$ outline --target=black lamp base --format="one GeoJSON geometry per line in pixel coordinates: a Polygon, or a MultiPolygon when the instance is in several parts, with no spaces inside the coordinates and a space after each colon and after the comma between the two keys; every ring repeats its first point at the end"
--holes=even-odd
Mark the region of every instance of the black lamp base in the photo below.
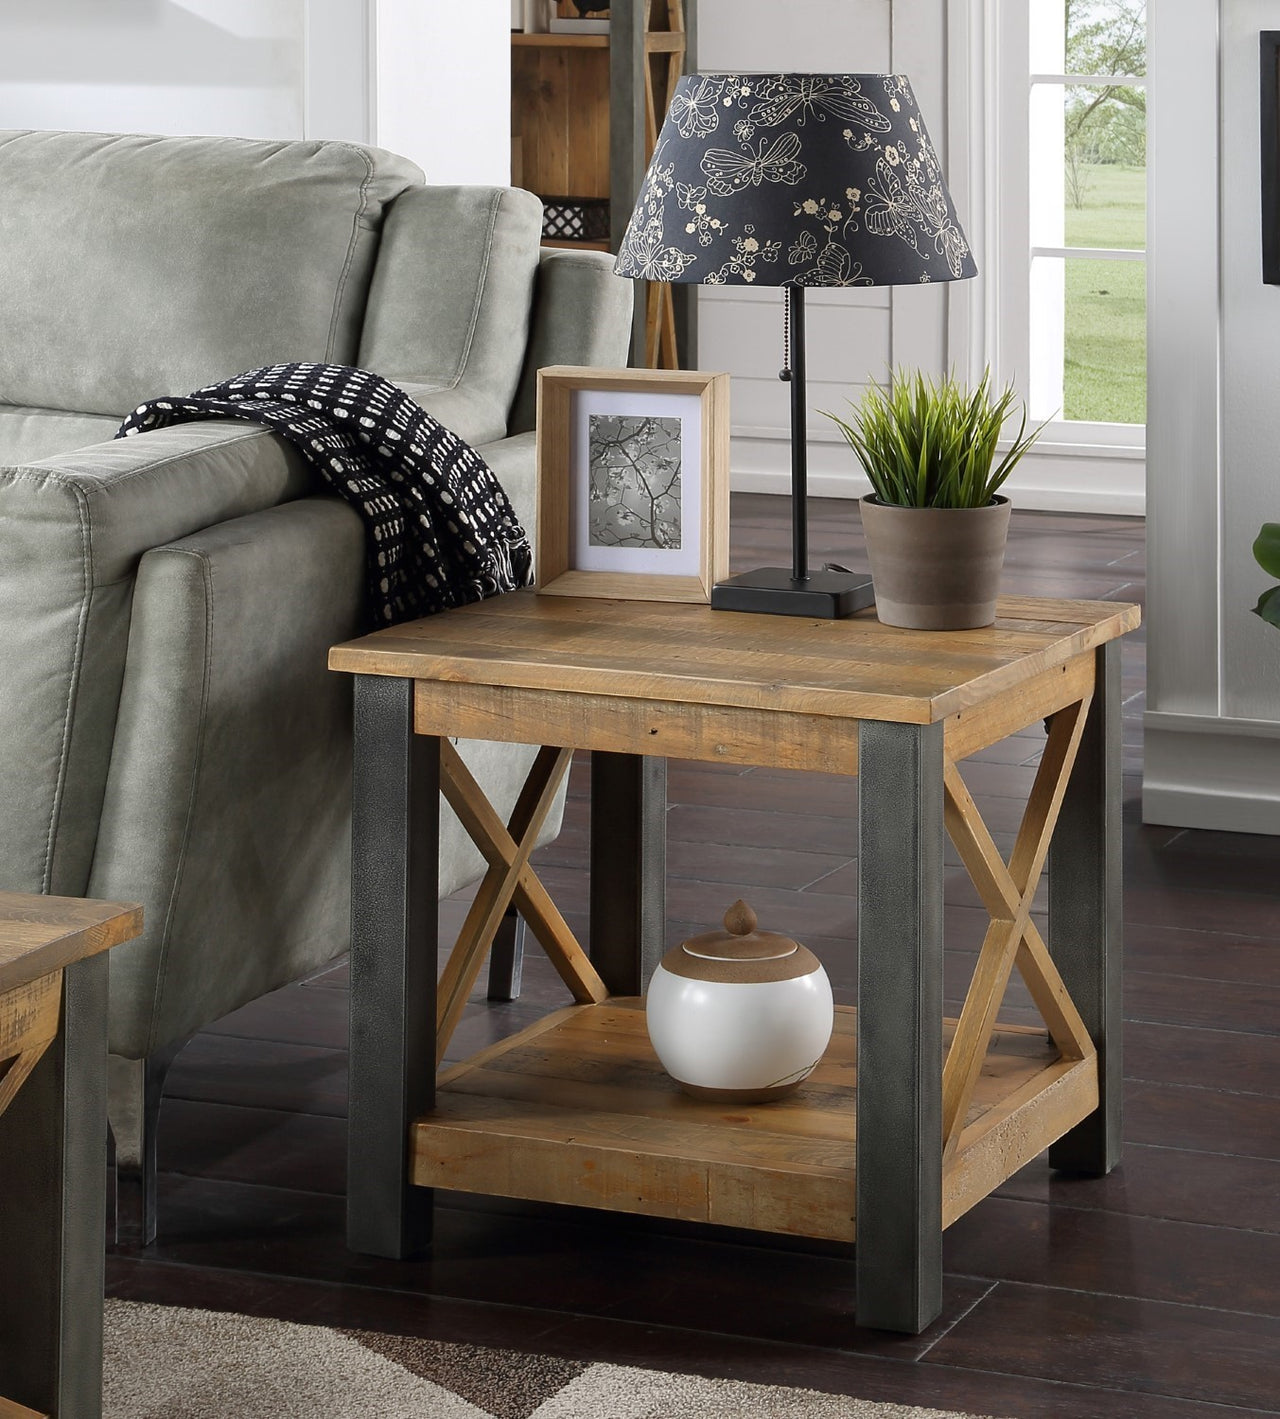
{"type": "Polygon", "coordinates": [[[844,618],[875,603],[870,578],[846,572],[812,571],[804,580],[795,580],[789,568],[762,568],[738,575],[713,586],[709,603],[715,609],[830,619],[844,618]]]}

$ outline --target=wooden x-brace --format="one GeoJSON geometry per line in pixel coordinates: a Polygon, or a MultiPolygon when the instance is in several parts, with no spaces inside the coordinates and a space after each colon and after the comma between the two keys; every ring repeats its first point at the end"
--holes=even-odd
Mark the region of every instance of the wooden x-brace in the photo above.
{"type": "Polygon", "coordinates": [[[1064,1059],[1084,1059],[1095,1053],[1092,1041],[1030,913],[1089,710],[1090,696],[1054,715],[1045,748],[1009,863],[1005,863],[953,761],[945,765],[946,827],[991,917],[943,1072],[943,1119],[944,1157],[949,1158],[957,1148],[976,1081],[981,1070],[1014,962],[1064,1059]]]}
{"type": "MultiPolygon", "coordinates": [[[[61,1001],[62,972],[55,972],[0,995],[0,1114],[4,1113],[57,1034],[61,1001]]],[[[0,1401],[1,1415],[4,1401],[0,1401]]]]}
{"type": "Polygon", "coordinates": [[[444,1054],[508,905],[515,904],[578,1003],[599,1003],[608,997],[608,990],[528,861],[572,758],[572,750],[550,746],[540,748],[507,825],[502,822],[449,739],[440,740],[441,763],[441,792],[489,864],[439,982],[437,1012],[437,1064],[444,1054]]]}

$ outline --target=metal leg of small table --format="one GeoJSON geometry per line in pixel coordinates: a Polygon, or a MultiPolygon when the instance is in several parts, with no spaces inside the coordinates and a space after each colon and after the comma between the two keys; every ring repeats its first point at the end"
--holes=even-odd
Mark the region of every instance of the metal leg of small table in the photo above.
{"type": "Polygon", "coordinates": [[[349,1124],[347,1228],[348,1246],[359,1252],[400,1259],[422,1250],[430,1240],[432,1193],[410,1183],[410,1124],[434,1104],[439,863],[439,739],[413,734],[413,681],[377,676],[355,677],[349,1124]]]}
{"type": "Polygon", "coordinates": [[[612,994],[637,995],[643,991],[664,950],[666,854],[666,759],[594,751],[591,766],[590,883],[590,952],[593,963],[612,994]]]}
{"type": "Polygon", "coordinates": [[[1122,1062],[1121,742],[1120,641],[1111,641],[1096,652],[1095,690],[1084,733],[1052,841],[1049,857],[1049,947],[1062,978],[1098,1050],[1100,1107],[1050,1148],[1049,1161],[1054,1168],[1097,1175],[1108,1173],[1121,1160],[1122,1062]]]}
{"type": "Polygon", "coordinates": [[[911,725],[867,721],[859,730],[859,918],[856,1170],[856,1320],[862,1325],[917,1334],[938,1316],[942,1303],[942,983],[944,826],[942,725],[911,725]]]}
{"type": "Polygon", "coordinates": [[[60,1419],[97,1419],[101,1415],[102,1321],[105,1237],[107,996],[108,962],[104,954],[82,960],[65,971],[61,1028],[0,1121],[0,1265],[5,1279],[0,1288],[0,1396],[60,1419]]]}

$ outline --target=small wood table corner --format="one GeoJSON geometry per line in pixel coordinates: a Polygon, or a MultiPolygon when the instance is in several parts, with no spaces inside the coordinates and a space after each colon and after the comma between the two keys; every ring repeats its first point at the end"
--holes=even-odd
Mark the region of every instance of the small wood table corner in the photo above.
{"type": "Polygon", "coordinates": [[[101,1413],[107,1140],[107,950],[141,932],[143,910],[135,905],[0,891],[0,1269],[0,1419],[98,1419],[101,1413]]]}
{"type": "Polygon", "coordinates": [[[912,632],[881,625],[871,612],[838,622],[715,611],[706,607],[512,594],[334,647],[330,667],[356,676],[351,1075],[348,1234],[353,1249],[398,1258],[427,1243],[434,1186],[855,1242],[856,1321],[916,1334],[940,1314],[942,1230],[1047,1146],[1056,1167],[1102,1175],[1120,1158],[1120,637],[1140,622],[1136,605],[1004,597],[994,626],[966,632],[912,632]],[[671,757],[857,775],[858,779],[858,1005],[839,1008],[832,1047],[792,1099],[734,1111],[686,1098],[662,1072],[648,1044],[640,994],[664,947],[666,759],[671,757]],[[479,970],[497,918],[514,902],[568,985],[576,1004],[437,1076],[437,1062],[479,970]],[[590,955],[578,945],[527,860],[572,749],[591,752],[590,955]],[[1049,734],[1012,855],[1002,858],[966,786],[959,765],[976,752],[1043,719],[1049,734]],[[942,1018],[943,848],[950,835],[991,917],[959,1019],[942,1018]],[[439,797],[443,794],[476,840],[490,867],[440,982],[436,979],[439,797]],[[486,803],[451,741],[457,737],[541,746],[527,785],[507,824],[486,803]],[[1048,1029],[1001,1025],[999,1008],[1013,969],[1021,974],[1048,1029]],[[1044,867],[1049,866],[1049,929],[1043,937],[1030,911],[1044,867]]]}

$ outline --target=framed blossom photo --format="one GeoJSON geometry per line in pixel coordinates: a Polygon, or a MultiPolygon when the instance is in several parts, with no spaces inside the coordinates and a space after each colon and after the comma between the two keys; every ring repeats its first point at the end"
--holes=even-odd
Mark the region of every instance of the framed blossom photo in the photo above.
{"type": "Polygon", "coordinates": [[[728,573],[729,375],[720,373],[552,366],[538,373],[536,582],[538,593],[661,601],[709,602],[711,587],[728,573]]]}

